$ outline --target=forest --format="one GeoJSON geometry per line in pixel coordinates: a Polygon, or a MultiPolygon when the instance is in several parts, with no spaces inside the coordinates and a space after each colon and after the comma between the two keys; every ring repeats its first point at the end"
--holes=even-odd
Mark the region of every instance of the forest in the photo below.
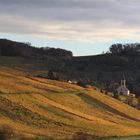
{"type": "Polygon", "coordinates": [[[34,58],[38,58],[36,59],[41,58],[39,59],[44,58],[48,56],[55,57],[57,57],[66,59],[70,59],[72,56],[73,55],[71,51],[69,51],[62,49],[58,48],[42,47],[37,47],[31,46],[31,43],[21,43],[13,41],[12,41],[5,39],[0,39],[0,55],[3,56],[12,56],[17,57],[34,58]]]}

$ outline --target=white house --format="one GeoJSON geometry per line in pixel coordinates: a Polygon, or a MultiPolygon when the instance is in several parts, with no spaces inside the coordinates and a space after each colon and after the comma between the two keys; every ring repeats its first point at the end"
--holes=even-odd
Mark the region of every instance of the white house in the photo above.
{"type": "Polygon", "coordinates": [[[68,80],[68,83],[73,84],[77,84],[77,81],[74,81],[68,80]]]}
{"type": "Polygon", "coordinates": [[[70,80],[68,80],[68,83],[72,84],[72,81],[70,80]]]}
{"type": "Polygon", "coordinates": [[[123,95],[127,96],[130,95],[130,91],[128,90],[126,86],[126,81],[124,77],[124,80],[121,80],[121,86],[117,88],[117,92],[119,95],[123,95]]]}

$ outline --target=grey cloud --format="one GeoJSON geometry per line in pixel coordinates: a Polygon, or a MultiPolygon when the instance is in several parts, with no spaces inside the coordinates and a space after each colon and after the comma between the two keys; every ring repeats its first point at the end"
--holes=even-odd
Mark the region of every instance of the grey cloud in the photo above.
{"type": "MultiPolygon", "coordinates": [[[[140,0],[0,0],[0,18],[1,16],[0,28],[1,32],[7,31],[6,32],[26,33],[31,34],[35,32],[39,34],[41,34],[40,28],[41,24],[48,26],[47,23],[51,23],[55,26],[59,25],[64,26],[63,30],[67,31],[66,32],[71,30],[74,31],[80,32],[81,31],[85,32],[86,30],[90,32],[90,29],[87,27],[84,29],[78,27],[75,27],[81,24],[92,25],[93,23],[93,28],[98,28],[96,29],[105,28],[112,28],[113,24],[115,28],[116,25],[113,23],[120,24],[125,27],[128,26],[129,28],[138,27],[139,27],[140,21],[139,15],[140,11],[140,0]],[[109,24],[111,20],[112,25],[109,25],[109,24]],[[19,20],[22,22],[17,22],[19,20]],[[72,23],[72,25],[69,24],[72,23]]],[[[48,33],[49,34],[51,34],[51,32],[48,33]]]]}
{"type": "Polygon", "coordinates": [[[133,15],[137,15],[140,11],[140,1],[136,0],[85,0],[36,0],[21,0],[23,1],[15,0],[0,0],[0,13],[2,14],[17,15],[25,17],[31,20],[33,19],[45,21],[48,20],[54,20],[61,21],[62,19],[62,22],[66,21],[91,21],[108,19],[113,20],[120,20],[124,22],[128,20],[134,19],[133,15]]]}
{"type": "MultiPolygon", "coordinates": [[[[49,16],[49,14],[51,14],[50,16],[56,18],[57,13],[58,14],[62,14],[66,17],[70,15],[68,14],[67,16],[68,10],[74,17],[74,12],[76,16],[76,14],[79,13],[83,14],[83,13],[91,15],[89,14],[91,14],[95,17],[99,15],[100,17],[100,11],[102,14],[102,18],[106,14],[110,15],[111,13],[117,15],[117,11],[119,13],[120,11],[123,12],[131,10],[131,8],[136,7],[140,4],[140,1],[134,0],[91,0],[21,0],[23,1],[17,0],[0,0],[0,11],[3,12],[19,14],[26,14],[27,17],[29,12],[30,13],[31,13],[33,17],[39,14],[45,16],[45,15],[49,16]]],[[[75,18],[79,18],[79,20],[81,16],[79,15],[75,18]]]]}
{"type": "Polygon", "coordinates": [[[25,1],[14,0],[8,1],[10,0],[0,0],[1,5],[10,6],[18,5],[19,6],[30,6],[34,7],[34,6],[38,7],[42,6],[40,7],[64,7],[62,8],[67,7],[67,8],[72,7],[85,7],[90,8],[103,7],[108,6],[116,0],[109,1],[111,0],[70,0],[72,1],[66,0],[23,0],[25,1]]]}

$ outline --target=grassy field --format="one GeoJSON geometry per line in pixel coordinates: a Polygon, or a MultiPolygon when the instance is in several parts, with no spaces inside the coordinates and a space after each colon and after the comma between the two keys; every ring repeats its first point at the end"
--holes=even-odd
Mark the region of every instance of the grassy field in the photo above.
{"type": "Polygon", "coordinates": [[[71,140],[69,139],[78,140],[82,140],[82,138],[93,139],[98,139],[112,137],[129,136],[140,135],[140,111],[137,110],[119,101],[100,93],[98,90],[90,90],[82,88],[78,86],[63,82],[49,80],[32,76],[22,70],[17,69],[17,67],[10,66],[4,65],[6,66],[0,66],[0,127],[6,126],[10,128],[14,133],[13,139],[27,139],[46,140],[44,139],[53,140],[71,140]]]}
{"type": "Polygon", "coordinates": [[[126,137],[114,138],[116,137],[112,138],[106,138],[101,140],[140,140],[140,136],[132,136],[130,137],[126,137]]]}

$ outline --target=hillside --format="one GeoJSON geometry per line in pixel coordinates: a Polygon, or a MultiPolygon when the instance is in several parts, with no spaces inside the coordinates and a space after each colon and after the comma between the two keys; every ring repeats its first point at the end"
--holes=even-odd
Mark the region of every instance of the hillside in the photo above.
{"type": "MultiPolygon", "coordinates": [[[[47,136],[49,140],[54,139],[65,139],[63,140],[73,139],[77,140],[81,137],[86,137],[89,139],[100,138],[102,137],[123,136],[140,135],[140,111],[137,110],[112,98],[100,93],[98,90],[93,90],[85,89],[81,87],[64,82],[54,81],[46,79],[36,77],[29,74],[29,71],[17,67],[22,64],[16,61],[16,66],[12,66],[7,63],[4,67],[1,60],[0,73],[0,126],[7,125],[14,130],[15,134],[15,138],[26,137],[25,139],[28,139],[28,137],[42,137],[42,139],[47,136]]],[[[21,62],[24,60],[20,59],[18,60],[21,62]]],[[[7,58],[2,58],[7,60],[7,58]]]]}
{"type": "Polygon", "coordinates": [[[112,90],[110,86],[117,86],[121,83],[120,82],[124,75],[126,79],[128,88],[130,89],[130,91],[140,96],[140,85],[139,87],[140,79],[140,56],[121,55],[107,54],[100,54],[102,55],[90,56],[73,57],[71,60],[72,61],[67,61],[65,67],[62,71],[65,74],[69,76],[69,78],[75,79],[81,79],[86,83],[98,86],[98,87],[103,88],[109,91],[113,91],[112,90]]]}
{"type": "Polygon", "coordinates": [[[63,49],[57,48],[42,47],[38,48],[33,46],[29,43],[22,43],[8,40],[4,39],[0,39],[0,63],[4,66],[17,67],[21,69],[26,69],[26,71],[33,74],[33,75],[42,77],[46,78],[49,70],[53,71],[57,76],[57,78],[63,81],[74,80],[78,81],[80,80],[87,84],[99,87],[111,92],[117,87],[118,87],[124,74],[126,79],[129,90],[133,93],[137,94],[137,96],[140,96],[140,85],[139,87],[140,81],[140,44],[128,44],[124,45],[120,44],[115,44],[109,49],[113,52],[111,53],[104,54],[92,56],[87,56],[73,57],[72,52],[63,49]]]}

